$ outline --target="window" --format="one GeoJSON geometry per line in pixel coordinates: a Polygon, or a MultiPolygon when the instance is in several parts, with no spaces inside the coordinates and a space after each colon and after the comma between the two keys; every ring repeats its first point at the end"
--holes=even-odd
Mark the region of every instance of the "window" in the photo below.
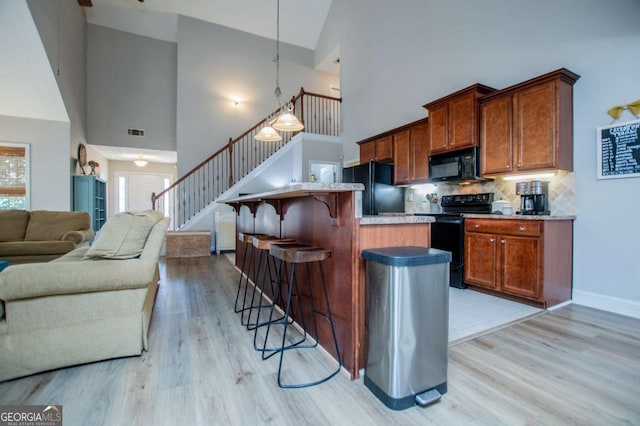
{"type": "Polygon", "coordinates": [[[118,176],[118,208],[117,212],[119,213],[127,211],[126,195],[127,197],[126,180],[126,176],[118,176]]]}
{"type": "Polygon", "coordinates": [[[30,209],[29,181],[29,144],[23,144],[0,142],[0,210],[15,209],[30,209]]]}

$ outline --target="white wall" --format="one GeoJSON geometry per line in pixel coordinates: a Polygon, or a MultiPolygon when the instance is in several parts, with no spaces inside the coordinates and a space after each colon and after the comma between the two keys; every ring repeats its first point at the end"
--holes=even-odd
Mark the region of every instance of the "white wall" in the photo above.
{"type": "MultiPolygon", "coordinates": [[[[178,20],[177,123],[178,174],[182,175],[228,142],[229,138],[238,137],[277,107],[277,102],[274,95],[275,83],[275,67],[273,63],[276,48],[275,41],[225,27],[186,17],[180,16],[178,20]],[[233,107],[233,97],[241,99],[238,107],[233,107]]],[[[313,51],[291,45],[280,43],[280,84],[283,102],[287,101],[303,87],[308,91],[328,94],[329,84],[337,84],[339,76],[313,70],[313,51]]]]}
{"type": "Polygon", "coordinates": [[[2,1],[0,5],[0,64],[0,123],[0,141],[26,143],[30,144],[30,177],[31,209],[69,210],[71,205],[70,158],[70,123],[63,101],[33,19],[25,1],[2,1]]]}
{"type": "Polygon", "coordinates": [[[87,82],[88,133],[90,144],[166,150],[176,151],[176,44],[90,24],[88,25],[87,82]],[[130,128],[145,130],[145,137],[129,136],[126,131],[130,128]]]}
{"type": "Polygon", "coordinates": [[[436,1],[414,0],[391,2],[380,0],[334,0],[318,46],[318,60],[322,60],[322,53],[339,46],[341,57],[341,86],[343,99],[344,143],[345,161],[357,157],[358,148],[355,141],[425,116],[422,104],[477,82],[499,89],[564,66],[582,76],[574,87],[574,154],[577,185],[577,219],[575,223],[574,258],[574,300],[640,316],[640,264],[637,260],[637,250],[640,234],[635,220],[640,204],[635,194],[640,186],[640,179],[596,180],[596,127],[611,122],[605,111],[612,106],[633,101],[640,97],[640,57],[637,53],[640,42],[640,3],[636,0],[542,0],[535,2],[524,0],[493,0],[482,2],[471,0],[436,1]]]}
{"type": "Polygon", "coordinates": [[[69,171],[69,155],[68,150],[70,134],[70,126],[69,122],[43,120],[17,117],[0,116],[0,141],[9,142],[30,143],[30,176],[31,210],[57,210],[66,211],[71,210],[71,183],[69,171]]]}
{"type": "Polygon", "coordinates": [[[2,1],[0,5],[0,69],[0,115],[60,121],[68,121],[68,117],[58,88],[49,64],[36,27],[26,2],[20,1],[2,1]]]}
{"type": "MultiPolygon", "coordinates": [[[[86,129],[86,24],[83,7],[78,7],[77,3],[64,0],[43,1],[37,0],[29,0],[28,4],[49,60],[51,74],[59,88],[70,123],[70,137],[69,156],[73,159],[77,158],[77,148],[79,144],[87,142],[86,129]]],[[[75,161],[70,161],[70,173],[74,173],[75,161]]]]}

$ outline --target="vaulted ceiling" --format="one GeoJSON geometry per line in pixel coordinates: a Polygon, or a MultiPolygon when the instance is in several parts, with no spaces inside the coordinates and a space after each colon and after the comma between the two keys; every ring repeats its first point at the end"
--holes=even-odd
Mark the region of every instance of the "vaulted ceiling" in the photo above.
{"type": "MultiPolygon", "coordinates": [[[[177,16],[182,15],[218,24],[272,39],[276,39],[276,18],[277,0],[147,0],[142,2],[138,0],[90,0],[93,6],[85,8],[87,21],[91,23],[137,34],[175,42],[177,34],[177,16]]],[[[330,7],[332,0],[280,0],[280,40],[284,42],[311,49],[315,48],[330,7]]]]}

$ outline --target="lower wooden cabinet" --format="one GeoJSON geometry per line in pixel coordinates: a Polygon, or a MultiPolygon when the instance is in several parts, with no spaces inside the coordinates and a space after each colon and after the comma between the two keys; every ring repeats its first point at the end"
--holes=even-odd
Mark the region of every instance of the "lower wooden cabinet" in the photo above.
{"type": "Polygon", "coordinates": [[[465,219],[465,283],[493,292],[525,299],[543,307],[551,306],[571,299],[572,273],[572,244],[573,224],[571,220],[529,220],[507,219],[470,219],[465,219]]]}

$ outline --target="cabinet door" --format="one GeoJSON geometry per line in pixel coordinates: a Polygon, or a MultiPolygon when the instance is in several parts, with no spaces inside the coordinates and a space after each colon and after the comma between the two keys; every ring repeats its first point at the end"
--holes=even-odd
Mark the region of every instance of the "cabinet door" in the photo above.
{"type": "Polygon", "coordinates": [[[517,92],[514,96],[515,134],[514,133],[517,161],[516,167],[518,171],[536,170],[556,167],[556,161],[558,124],[556,114],[556,82],[552,81],[517,92]]]}
{"type": "Polygon", "coordinates": [[[382,162],[389,161],[393,161],[393,147],[392,136],[388,136],[383,138],[376,140],[375,145],[375,160],[382,162]]]}
{"type": "Polygon", "coordinates": [[[448,127],[449,131],[448,148],[452,150],[457,149],[474,146],[477,144],[476,109],[476,100],[475,93],[470,93],[452,100],[448,104],[448,127]]]}
{"type": "Polygon", "coordinates": [[[497,174],[501,174],[512,171],[512,161],[513,157],[512,144],[512,108],[511,95],[489,99],[480,105],[480,114],[481,120],[480,129],[480,138],[482,146],[481,153],[481,175],[497,174]]]}
{"type": "Polygon", "coordinates": [[[410,130],[410,174],[412,182],[428,182],[428,161],[429,151],[428,126],[426,123],[417,125],[410,130]]]}
{"type": "Polygon", "coordinates": [[[447,105],[444,104],[429,108],[428,122],[430,149],[430,153],[443,152],[447,150],[448,146],[447,115],[447,105]]]}
{"type": "Polygon", "coordinates": [[[360,163],[363,164],[375,160],[375,140],[370,142],[366,143],[360,145],[360,163]]]}
{"type": "Polygon", "coordinates": [[[410,130],[406,130],[401,132],[400,132],[393,135],[393,149],[394,171],[394,183],[397,185],[410,183],[411,179],[410,172],[410,130]]]}
{"type": "Polygon", "coordinates": [[[492,289],[496,289],[496,236],[492,234],[476,233],[467,232],[465,235],[465,263],[464,280],[468,283],[492,289]]]}
{"type": "Polygon", "coordinates": [[[499,237],[498,252],[498,260],[499,270],[498,275],[499,287],[503,292],[534,299],[538,299],[540,294],[540,283],[542,266],[541,262],[540,239],[532,237],[521,237],[504,235],[499,237]]]}

